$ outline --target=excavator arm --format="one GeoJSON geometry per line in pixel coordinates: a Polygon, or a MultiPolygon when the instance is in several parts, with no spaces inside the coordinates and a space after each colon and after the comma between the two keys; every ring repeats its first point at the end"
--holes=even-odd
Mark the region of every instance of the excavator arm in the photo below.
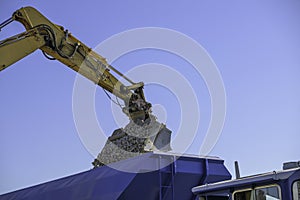
{"type": "Polygon", "coordinates": [[[135,83],[121,73],[108,63],[105,59],[83,43],[77,39],[61,26],[55,24],[50,21],[35,9],[31,7],[25,7],[14,12],[11,18],[0,24],[0,30],[5,26],[13,21],[17,21],[24,25],[26,31],[6,39],[0,42],[0,71],[1,71],[38,49],[42,50],[43,54],[50,59],[57,60],[85,77],[101,87],[124,101],[123,111],[130,119],[130,123],[123,128],[115,130],[108,139],[104,147],[92,164],[97,167],[104,165],[126,159],[139,154],[158,149],[163,151],[167,151],[171,150],[170,144],[171,132],[164,124],[157,122],[155,116],[151,115],[151,104],[146,101],[143,92],[143,82],[135,83]],[[125,79],[129,84],[128,86],[124,84],[115,77],[113,73],[125,79]]]}
{"type": "Polygon", "coordinates": [[[30,7],[24,7],[14,12],[11,18],[0,24],[0,30],[10,22],[17,21],[24,25],[26,31],[20,34],[11,37],[0,42],[0,71],[8,67],[14,63],[38,49],[42,50],[45,56],[51,59],[55,59],[87,78],[107,91],[113,94],[124,101],[123,112],[130,117],[131,120],[136,121],[144,121],[148,119],[150,114],[151,104],[146,101],[143,92],[143,82],[135,83],[121,73],[108,63],[105,59],[83,43],[77,39],[61,26],[54,24],[34,8],[30,7]],[[127,87],[115,77],[111,72],[113,72],[123,78],[131,84],[127,87]]]}

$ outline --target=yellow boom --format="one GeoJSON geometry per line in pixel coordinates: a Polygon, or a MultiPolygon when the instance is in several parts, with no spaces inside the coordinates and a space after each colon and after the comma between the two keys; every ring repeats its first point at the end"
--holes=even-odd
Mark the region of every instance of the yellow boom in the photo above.
{"type": "Polygon", "coordinates": [[[13,21],[17,21],[23,24],[26,30],[27,31],[11,37],[0,42],[0,71],[8,67],[14,63],[38,49],[42,50],[45,56],[51,59],[55,59],[74,70],[124,101],[124,106],[123,111],[134,121],[143,121],[149,118],[151,104],[146,102],[143,91],[143,82],[135,83],[121,73],[109,64],[107,63],[105,59],[83,43],[77,39],[61,26],[54,24],[34,8],[30,7],[25,7],[14,12],[11,18],[0,24],[0,29],[13,21]],[[117,79],[110,71],[122,77],[130,83],[130,85],[126,86],[117,79]]]}

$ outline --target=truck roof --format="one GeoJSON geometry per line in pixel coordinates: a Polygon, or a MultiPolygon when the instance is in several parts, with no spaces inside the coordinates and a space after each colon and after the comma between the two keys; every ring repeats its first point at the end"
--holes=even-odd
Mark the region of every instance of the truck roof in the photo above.
{"type": "Polygon", "coordinates": [[[293,176],[300,178],[300,167],[290,169],[265,173],[248,176],[236,179],[223,181],[209,184],[202,185],[192,188],[192,192],[195,194],[205,194],[213,192],[229,190],[246,187],[249,186],[256,186],[262,184],[274,183],[275,181],[279,181],[288,179],[293,176]]]}

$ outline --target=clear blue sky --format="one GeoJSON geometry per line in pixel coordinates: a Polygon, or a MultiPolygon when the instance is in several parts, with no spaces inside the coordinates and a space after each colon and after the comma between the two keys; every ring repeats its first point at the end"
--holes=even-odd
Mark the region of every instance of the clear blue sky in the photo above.
{"type": "MultiPolygon", "coordinates": [[[[7,19],[18,8],[29,5],[35,7],[52,21],[65,27],[74,35],[90,47],[95,47],[100,43],[113,35],[130,29],[144,27],[160,27],[176,30],[192,38],[204,47],[217,65],[223,80],[227,98],[227,110],[224,128],[216,145],[209,155],[217,156],[225,160],[226,165],[232,173],[234,160],[239,160],[242,175],[281,169],[283,161],[300,160],[299,142],[300,138],[300,36],[300,1],[295,0],[238,1],[193,1],[177,3],[173,1],[89,1],[56,1],[3,0],[0,3],[0,21],[7,19]]],[[[0,92],[1,96],[0,111],[0,194],[90,169],[93,158],[84,147],[79,139],[73,119],[72,108],[72,93],[76,74],[58,62],[45,59],[41,52],[37,51],[0,73],[0,92]]],[[[179,57],[161,51],[145,50],[128,53],[114,62],[114,66],[124,72],[138,65],[155,62],[173,67],[183,75],[197,92],[198,103],[201,111],[201,117],[198,135],[186,153],[198,154],[201,143],[210,118],[210,97],[202,77],[195,75],[192,67],[179,57]]],[[[160,104],[165,107],[168,127],[176,132],[180,122],[178,103],[172,94],[164,88],[153,85],[144,87],[147,97],[153,104],[160,104]]],[[[101,90],[96,91],[96,107],[98,119],[108,136],[117,127],[113,119],[110,102],[101,90]]],[[[16,22],[0,32],[0,40],[24,30],[23,26],[16,22]]]]}

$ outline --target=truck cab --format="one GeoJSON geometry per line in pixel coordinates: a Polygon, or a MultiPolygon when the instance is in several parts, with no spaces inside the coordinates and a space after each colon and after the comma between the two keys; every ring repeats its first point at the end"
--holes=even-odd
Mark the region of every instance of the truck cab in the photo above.
{"type": "Polygon", "coordinates": [[[300,161],[298,162],[293,162],[285,163],[282,171],[276,171],[260,174],[224,181],[198,186],[192,189],[193,193],[197,196],[196,200],[300,200],[300,161]]]}

